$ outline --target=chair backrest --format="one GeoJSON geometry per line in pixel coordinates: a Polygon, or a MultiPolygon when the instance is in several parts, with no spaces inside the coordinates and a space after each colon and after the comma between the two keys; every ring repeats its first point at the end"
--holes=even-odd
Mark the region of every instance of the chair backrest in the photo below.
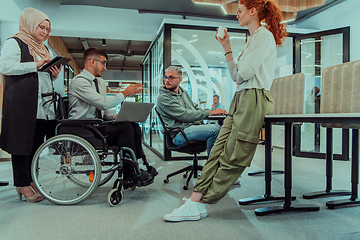
{"type": "MultiPolygon", "coordinates": [[[[354,61],[325,68],[322,75],[321,94],[320,109],[320,113],[360,113],[360,61],[354,61]]],[[[320,124],[324,127],[339,128],[351,128],[360,129],[360,125],[356,124],[320,124]]]]}
{"type": "Polygon", "coordinates": [[[165,123],[162,118],[161,115],[156,107],[155,106],[155,110],[161,123],[163,130],[164,135],[164,139],[166,146],[169,150],[191,154],[200,153],[206,150],[206,141],[203,141],[191,140],[188,142],[179,146],[175,146],[172,140],[170,133],[170,129],[167,129],[165,123]]]}
{"type": "Polygon", "coordinates": [[[291,75],[274,79],[270,92],[274,100],[274,109],[272,115],[287,114],[303,114],[304,88],[304,75],[305,74],[301,73],[291,75]]]}
{"type": "Polygon", "coordinates": [[[170,150],[174,148],[175,147],[176,147],[171,140],[171,137],[170,132],[166,127],[165,123],[162,118],[161,115],[156,107],[155,106],[155,110],[157,114],[161,124],[163,130],[164,136],[164,140],[166,144],[167,148],[171,149],[170,150]]]}

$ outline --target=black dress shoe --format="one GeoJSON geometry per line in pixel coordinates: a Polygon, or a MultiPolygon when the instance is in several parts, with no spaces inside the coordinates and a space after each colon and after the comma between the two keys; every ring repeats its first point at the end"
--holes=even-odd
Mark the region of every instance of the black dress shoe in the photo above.
{"type": "Polygon", "coordinates": [[[158,175],[158,173],[155,168],[151,166],[150,169],[147,170],[148,174],[149,172],[150,174],[153,178],[158,175]]]}

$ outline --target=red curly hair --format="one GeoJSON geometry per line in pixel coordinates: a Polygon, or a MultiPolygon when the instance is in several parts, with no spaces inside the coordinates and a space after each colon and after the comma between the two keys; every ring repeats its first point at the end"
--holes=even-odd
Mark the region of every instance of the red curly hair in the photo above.
{"type": "Polygon", "coordinates": [[[239,0],[239,4],[243,4],[247,9],[251,9],[253,6],[257,9],[260,22],[265,22],[267,28],[273,35],[277,46],[281,46],[285,38],[288,34],[284,23],[279,23],[283,21],[283,17],[279,8],[276,3],[272,0],[239,0]]]}

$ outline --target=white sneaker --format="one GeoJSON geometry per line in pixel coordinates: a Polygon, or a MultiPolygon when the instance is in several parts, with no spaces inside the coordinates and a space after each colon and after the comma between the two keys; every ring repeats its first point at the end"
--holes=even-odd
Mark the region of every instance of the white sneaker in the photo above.
{"type": "Polygon", "coordinates": [[[200,213],[200,217],[201,219],[207,217],[207,215],[206,204],[202,203],[199,202],[198,207],[200,213]]]}
{"type": "Polygon", "coordinates": [[[163,215],[166,221],[177,222],[189,220],[187,221],[193,221],[200,220],[200,213],[198,207],[198,202],[194,202],[189,199],[183,198],[184,202],[185,201],[183,205],[182,205],[178,208],[174,209],[172,213],[163,215]]]}

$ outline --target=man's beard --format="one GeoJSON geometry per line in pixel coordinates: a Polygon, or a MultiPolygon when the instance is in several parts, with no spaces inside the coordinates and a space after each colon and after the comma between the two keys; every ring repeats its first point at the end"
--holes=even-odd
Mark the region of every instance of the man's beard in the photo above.
{"type": "Polygon", "coordinates": [[[172,92],[177,88],[176,86],[174,87],[167,88],[165,85],[165,89],[169,91],[173,91],[172,92]]]}

